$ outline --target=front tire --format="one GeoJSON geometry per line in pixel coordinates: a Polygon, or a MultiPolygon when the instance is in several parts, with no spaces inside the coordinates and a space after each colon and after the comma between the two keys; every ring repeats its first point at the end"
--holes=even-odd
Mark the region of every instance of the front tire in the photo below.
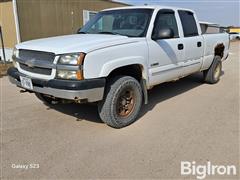
{"type": "Polygon", "coordinates": [[[141,87],[139,83],[135,78],[128,76],[118,76],[113,79],[108,83],[104,97],[104,100],[99,103],[98,105],[98,109],[99,115],[103,122],[110,126],[114,128],[122,128],[127,126],[136,121],[138,115],[140,111],[142,103],[142,91],[141,87]]]}
{"type": "Polygon", "coordinates": [[[214,84],[218,82],[220,79],[221,74],[222,70],[222,64],[221,57],[219,56],[215,56],[212,64],[208,70],[206,70],[203,72],[204,76],[204,81],[210,84],[214,84]]]}

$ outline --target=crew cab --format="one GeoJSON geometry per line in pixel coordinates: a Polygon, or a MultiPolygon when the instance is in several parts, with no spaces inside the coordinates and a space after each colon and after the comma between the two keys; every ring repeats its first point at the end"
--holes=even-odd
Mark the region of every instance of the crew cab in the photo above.
{"type": "Polygon", "coordinates": [[[214,84],[218,82],[222,73],[222,61],[228,58],[229,44],[229,35],[226,33],[204,34],[201,32],[201,28],[194,11],[188,9],[158,6],[133,6],[119,8],[109,9],[101,11],[75,34],[28,41],[16,45],[13,54],[13,62],[14,66],[8,70],[9,79],[14,84],[28,92],[35,93],[37,97],[46,103],[54,104],[66,101],[73,101],[77,103],[97,103],[99,115],[103,122],[112,127],[117,128],[122,128],[136,121],[142,105],[148,103],[148,90],[158,84],[170,81],[174,81],[197,72],[203,72],[203,78],[207,83],[214,84]]]}

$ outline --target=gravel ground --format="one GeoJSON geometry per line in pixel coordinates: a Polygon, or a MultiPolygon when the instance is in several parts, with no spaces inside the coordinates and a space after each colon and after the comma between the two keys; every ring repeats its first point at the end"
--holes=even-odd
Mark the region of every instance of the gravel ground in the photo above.
{"type": "MultiPolygon", "coordinates": [[[[223,75],[219,83],[215,85],[202,84],[202,77],[200,73],[185,78],[173,83],[167,83],[154,87],[149,93],[149,104],[143,107],[139,120],[130,126],[120,130],[112,129],[101,122],[97,114],[97,109],[95,105],[87,105],[67,104],[48,107],[43,104],[32,94],[26,93],[20,94],[19,89],[9,83],[7,77],[0,78],[1,84],[1,135],[2,179],[62,179],[111,178],[143,179],[152,178],[163,179],[184,178],[180,173],[180,161],[194,161],[198,164],[204,164],[208,161],[220,165],[235,165],[239,170],[239,78],[240,42],[233,42],[231,46],[230,57],[223,64],[223,75]],[[12,168],[18,164],[24,165],[37,164],[34,168],[24,169],[12,168]]],[[[238,179],[236,175],[230,177],[238,179]]],[[[218,175],[212,178],[219,179],[218,175]]]]}

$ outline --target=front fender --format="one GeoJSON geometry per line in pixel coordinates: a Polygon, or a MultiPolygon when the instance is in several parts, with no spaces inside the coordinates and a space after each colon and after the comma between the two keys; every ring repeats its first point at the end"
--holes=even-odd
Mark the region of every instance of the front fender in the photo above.
{"type": "Polygon", "coordinates": [[[121,58],[110,61],[105,63],[102,68],[100,73],[100,77],[106,77],[114,70],[118,68],[130,65],[132,65],[136,64],[141,66],[142,68],[143,77],[146,79],[147,75],[146,66],[147,66],[145,61],[143,57],[124,57],[126,58],[121,58]]]}
{"type": "Polygon", "coordinates": [[[138,64],[142,66],[143,76],[143,77],[147,79],[147,67],[148,51],[148,47],[145,39],[140,39],[139,42],[110,47],[94,51],[87,54],[84,61],[84,68],[83,66],[84,74],[84,78],[89,79],[93,78],[106,77],[115,69],[129,65],[138,64]]]}

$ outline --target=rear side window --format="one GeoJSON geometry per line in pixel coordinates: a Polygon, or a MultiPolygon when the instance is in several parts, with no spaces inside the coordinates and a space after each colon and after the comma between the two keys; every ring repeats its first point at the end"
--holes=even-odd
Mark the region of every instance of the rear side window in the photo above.
{"type": "Polygon", "coordinates": [[[192,12],[179,10],[179,14],[183,28],[184,36],[187,37],[196,36],[198,35],[198,31],[195,19],[192,12]]]}

